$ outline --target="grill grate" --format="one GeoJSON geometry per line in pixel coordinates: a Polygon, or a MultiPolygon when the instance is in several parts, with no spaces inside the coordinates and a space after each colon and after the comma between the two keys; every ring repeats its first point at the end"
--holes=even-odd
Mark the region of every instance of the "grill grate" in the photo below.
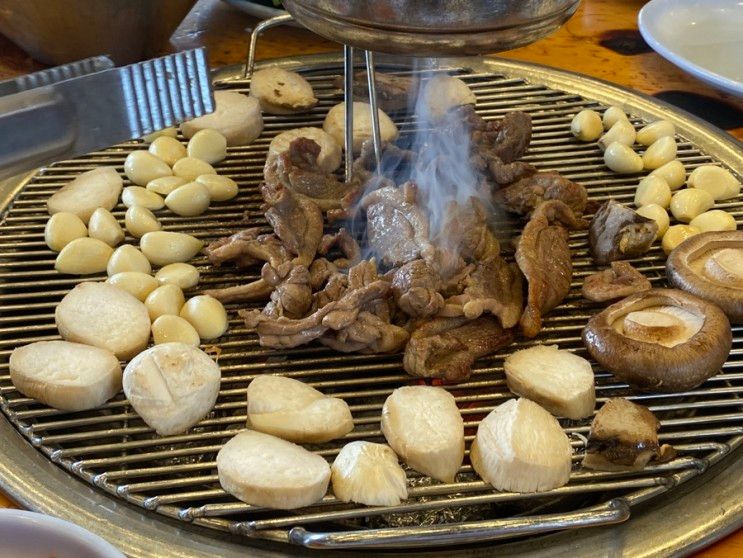
{"type": "MultiPolygon", "coordinates": [[[[219,447],[242,428],[246,418],[245,389],[250,380],[261,373],[280,373],[300,380],[350,403],[356,429],[343,440],[310,448],[331,460],[345,442],[356,439],[384,441],[378,426],[382,402],[395,387],[417,382],[402,371],[400,355],[342,355],[316,345],[281,351],[264,349],[234,316],[239,305],[227,305],[231,329],[219,342],[222,386],[215,410],[187,434],[160,438],[132,410],[122,394],[95,411],[67,413],[50,409],[14,391],[8,374],[8,356],[14,347],[30,342],[58,338],[53,315],[57,302],[80,280],[56,274],[53,254],[43,242],[46,198],[80,172],[102,164],[117,166],[121,174],[127,153],[144,145],[130,142],[39,170],[17,195],[0,226],[0,407],[11,422],[51,461],[120,498],[161,514],[213,529],[284,542],[288,540],[311,546],[323,543],[310,533],[347,532],[360,544],[376,545],[368,529],[384,535],[386,527],[432,526],[421,541],[396,543],[424,546],[441,543],[453,523],[518,518],[535,519],[534,532],[555,528],[552,518],[574,519],[556,528],[601,521],[608,511],[653,497],[698,474],[739,445],[743,438],[743,326],[733,327],[734,349],[722,372],[697,389],[681,394],[634,394],[601,370],[596,370],[598,405],[608,397],[624,396],[647,405],[662,420],[661,441],[674,444],[680,455],[673,461],[634,473],[595,472],[579,469],[590,421],[561,421],[573,444],[575,468],[568,486],[537,495],[494,492],[464,464],[454,484],[435,483],[408,469],[409,499],[395,508],[373,508],[339,503],[330,495],[313,507],[289,513],[246,505],[223,492],[218,484],[214,459],[219,447]]],[[[553,169],[586,186],[591,199],[631,201],[638,178],[618,176],[605,169],[597,146],[575,142],[569,132],[570,117],[581,108],[604,109],[599,103],[519,78],[460,69],[460,75],[476,93],[478,113],[490,120],[516,108],[532,114],[534,136],[526,160],[543,170],[553,169]]],[[[253,145],[228,149],[228,158],[217,166],[218,172],[231,176],[241,186],[238,198],[214,205],[203,217],[182,218],[163,211],[159,217],[165,230],[187,232],[208,241],[246,227],[245,211],[252,226],[267,226],[259,210],[262,201],[257,188],[270,138],[281,131],[301,126],[321,126],[326,111],[343,98],[332,82],[342,66],[326,66],[305,71],[321,103],[307,115],[267,117],[264,134],[253,145]]],[[[514,349],[548,341],[587,357],[579,337],[586,320],[601,307],[580,299],[581,279],[596,269],[588,256],[586,232],[570,235],[575,277],[569,298],[546,318],[543,332],[533,341],[518,343],[478,362],[468,382],[449,387],[464,416],[467,442],[472,440],[479,419],[510,396],[502,372],[503,357],[514,349]]],[[[258,267],[243,275],[212,267],[201,257],[194,262],[203,276],[196,290],[230,285],[258,278],[258,267]]],[[[657,244],[647,255],[631,261],[657,286],[664,285],[664,256],[657,244]]],[[[688,169],[716,160],[680,137],[678,155],[688,169]]],[[[739,226],[743,220],[743,197],[715,206],[733,213],[739,226]]],[[[247,93],[249,81],[229,78],[216,85],[247,93]]],[[[394,117],[404,135],[415,131],[416,122],[408,116],[394,117]]],[[[113,213],[123,223],[124,209],[120,204],[113,213]]],[[[632,118],[637,127],[644,121],[632,118]]],[[[511,534],[530,532],[514,529],[511,534]]]]}

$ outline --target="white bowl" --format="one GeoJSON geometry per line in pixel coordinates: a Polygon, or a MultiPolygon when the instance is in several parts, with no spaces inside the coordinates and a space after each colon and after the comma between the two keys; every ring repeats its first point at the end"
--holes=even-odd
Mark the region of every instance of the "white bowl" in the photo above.
{"type": "Polygon", "coordinates": [[[643,7],[639,14],[638,25],[643,38],[659,54],[680,68],[712,86],[737,96],[743,97],[743,2],[739,0],[652,0],[643,7]]]}
{"type": "Polygon", "coordinates": [[[100,537],[80,527],[57,518],[33,512],[10,509],[0,509],[0,555],[4,558],[91,558],[125,558],[124,554],[100,537]]]}

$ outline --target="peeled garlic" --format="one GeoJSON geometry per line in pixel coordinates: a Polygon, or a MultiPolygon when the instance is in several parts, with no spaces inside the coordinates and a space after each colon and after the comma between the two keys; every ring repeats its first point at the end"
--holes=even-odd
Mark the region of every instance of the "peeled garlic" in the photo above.
{"type": "Polygon", "coordinates": [[[658,230],[656,239],[662,238],[668,229],[670,224],[670,219],[667,210],[656,204],[647,204],[636,210],[637,214],[655,221],[658,226],[658,230]]]}
{"type": "Polygon", "coordinates": [[[196,216],[201,214],[208,209],[210,201],[210,196],[207,188],[197,182],[190,182],[187,184],[179,187],[169,194],[165,199],[165,203],[168,208],[179,216],[196,216]]]}
{"type": "Polygon", "coordinates": [[[169,176],[167,177],[162,177],[154,180],[147,183],[146,189],[160,195],[166,196],[178,187],[190,182],[188,180],[182,177],[174,176],[169,176]]]}
{"type": "Polygon", "coordinates": [[[151,266],[149,261],[136,247],[126,244],[116,249],[111,256],[108,262],[106,270],[109,277],[121,272],[132,271],[141,272],[147,274],[151,274],[151,266]]]}
{"type": "Polygon", "coordinates": [[[670,136],[665,136],[660,138],[647,148],[642,157],[644,168],[650,170],[656,169],[675,159],[677,152],[677,145],[674,137],[670,136]]]}
{"type": "Polygon", "coordinates": [[[122,201],[126,207],[140,206],[150,210],[158,210],[164,207],[164,201],[161,196],[151,191],[139,186],[131,186],[124,188],[122,194],[122,201]]]}
{"type": "Polygon", "coordinates": [[[125,236],[124,232],[116,218],[107,210],[103,208],[97,208],[91,216],[88,227],[89,236],[102,241],[111,246],[114,247],[124,240],[125,236]]]}
{"type": "Polygon", "coordinates": [[[649,176],[657,176],[663,178],[667,183],[673,192],[674,191],[681,187],[686,181],[686,172],[683,163],[677,159],[675,159],[657,168],[650,173],[649,176]]]}
{"type": "Polygon", "coordinates": [[[225,176],[213,174],[208,174],[197,177],[195,181],[205,187],[209,192],[210,197],[212,201],[225,201],[234,198],[238,193],[238,186],[236,182],[230,178],[225,176]]]}
{"type": "Polygon", "coordinates": [[[57,257],[55,263],[55,269],[61,273],[77,275],[84,275],[102,272],[106,270],[107,263],[113,252],[112,247],[100,240],[86,237],[74,239],[64,247],[57,257]]]}
{"type": "Polygon", "coordinates": [[[670,252],[685,240],[690,237],[700,233],[700,231],[694,227],[687,225],[676,225],[669,227],[663,237],[662,243],[662,247],[667,256],[670,252]]]}
{"type": "Polygon", "coordinates": [[[124,290],[131,294],[141,301],[145,301],[149,294],[157,288],[158,284],[157,280],[149,274],[133,271],[126,271],[117,273],[108,278],[106,282],[124,290]]]}
{"type": "Polygon", "coordinates": [[[149,146],[149,152],[157,157],[172,167],[178,160],[187,156],[187,150],[180,141],[172,137],[163,136],[155,139],[149,146]]]}
{"type": "Polygon", "coordinates": [[[655,176],[647,176],[641,180],[636,191],[634,202],[637,207],[641,207],[650,204],[656,204],[664,208],[668,208],[670,204],[672,195],[670,188],[666,182],[662,178],[655,176]]]}
{"type": "Polygon", "coordinates": [[[152,180],[173,174],[170,167],[162,160],[147,151],[138,150],[130,153],[125,160],[124,168],[127,178],[137,185],[143,186],[152,180]]]}
{"type": "Polygon", "coordinates": [[[575,115],[571,122],[571,132],[575,137],[581,141],[588,142],[597,140],[603,133],[602,121],[600,115],[594,111],[589,109],[584,109],[575,115]]]}
{"type": "Polygon", "coordinates": [[[216,174],[215,170],[208,162],[192,157],[186,157],[176,162],[173,167],[173,174],[176,176],[182,177],[190,181],[194,180],[199,176],[203,174],[216,174]]]}
{"type": "Polygon", "coordinates": [[[608,146],[615,142],[628,146],[632,146],[634,144],[636,135],[635,129],[629,121],[620,119],[602,136],[598,140],[599,149],[606,150],[608,146]]]}
{"type": "Polygon", "coordinates": [[[227,155],[226,149],[227,145],[226,139],[222,134],[215,130],[211,129],[202,129],[194,134],[188,143],[187,154],[191,157],[202,160],[210,164],[215,164],[225,159],[227,155]]]}
{"type": "Polygon", "coordinates": [[[667,120],[660,120],[645,126],[637,132],[637,143],[646,146],[650,146],[662,137],[671,137],[675,136],[676,130],[674,124],[667,120]]]}
{"type": "Polygon", "coordinates": [[[151,327],[154,344],[159,344],[175,342],[184,343],[189,345],[198,347],[200,343],[200,339],[198,334],[191,324],[179,316],[166,314],[159,317],[154,321],[151,327]]]}
{"type": "Polygon", "coordinates": [[[618,142],[614,142],[607,147],[604,153],[604,161],[607,167],[613,171],[622,174],[628,174],[640,172],[643,167],[643,163],[642,158],[638,155],[628,146],[618,142]]]}
{"type": "Polygon", "coordinates": [[[65,246],[75,239],[87,236],[87,229],[83,221],[76,214],[65,212],[62,212],[52,215],[46,224],[44,234],[45,242],[50,249],[57,252],[61,251],[65,246]]]}
{"type": "Polygon", "coordinates": [[[145,303],[151,320],[154,321],[159,317],[163,315],[173,315],[177,316],[185,302],[185,298],[181,289],[176,285],[168,283],[157,287],[146,298],[145,303]]]}
{"type": "Polygon", "coordinates": [[[722,200],[731,198],[737,196],[741,190],[741,185],[735,177],[726,169],[713,165],[703,165],[693,170],[689,176],[688,181],[688,186],[692,188],[704,190],[710,193],[715,200],[722,200]]]}
{"type": "Polygon", "coordinates": [[[199,270],[190,264],[182,263],[173,263],[163,267],[157,272],[155,276],[161,284],[166,284],[171,283],[179,287],[184,290],[191,288],[197,285],[199,280],[199,270]]]}
{"type": "Polygon", "coordinates": [[[183,306],[180,312],[180,316],[189,322],[196,330],[202,340],[210,340],[221,336],[227,331],[228,325],[228,321],[227,314],[222,304],[216,299],[208,295],[199,295],[188,300],[183,306]]]}
{"type": "Polygon", "coordinates": [[[140,248],[142,252],[148,259],[153,264],[161,266],[177,262],[186,262],[195,256],[201,249],[204,245],[201,241],[190,235],[176,232],[155,231],[144,234],[140,241],[140,248]]]}
{"type": "Polygon", "coordinates": [[[700,214],[691,220],[689,225],[697,229],[701,232],[720,231],[732,231],[736,230],[737,226],[736,222],[733,216],[725,211],[721,210],[711,210],[700,214]]]}
{"type": "Polygon", "coordinates": [[[685,223],[689,222],[697,216],[713,207],[714,200],[711,194],[707,190],[693,189],[685,189],[677,191],[673,196],[671,201],[670,208],[671,212],[677,220],[685,223]]]}
{"type": "Polygon", "coordinates": [[[617,121],[622,120],[628,120],[627,116],[623,110],[623,109],[617,106],[611,106],[604,112],[602,120],[603,125],[604,129],[609,130],[617,121]]]}
{"type": "Polygon", "coordinates": [[[141,238],[145,233],[161,230],[162,226],[155,216],[150,210],[138,205],[134,205],[127,210],[125,216],[125,225],[128,232],[135,238],[141,238]]]}
{"type": "Polygon", "coordinates": [[[173,127],[168,127],[152,133],[147,135],[142,138],[145,142],[150,143],[159,137],[170,137],[174,138],[177,137],[177,129],[173,127]]]}

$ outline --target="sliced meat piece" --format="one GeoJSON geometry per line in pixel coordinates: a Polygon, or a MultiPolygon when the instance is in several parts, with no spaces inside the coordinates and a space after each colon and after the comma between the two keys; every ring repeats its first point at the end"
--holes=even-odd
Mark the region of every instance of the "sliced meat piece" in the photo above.
{"type": "Polygon", "coordinates": [[[596,302],[603,302],[623,298],[635,293],[651,289],[651,283],[645,276],[634,268],[629,262],[621,261],[612,261],[610,269],[597,272],[586,277],[582,287],[582,294],[586,299],[596,302]]]}
{"type": "Polygon", "coordinates": [[[361,200],[361,207],[366,209],[367,217],[367,234],[369,244],[380,256],[385,263],[395,267],[421,257],[431,257],[434,249],[429,241],[429,223],[423,211],[415,204],[416,188],[412,183],[408,183],[399,188],[392,186],[383,187],[368,194],[361,200]]]}
{"type": "MultiPolygon", "coordinates": [[[[380,108],[386,112],[391,112],[405,110],[416,97],[419,84],[418,78],[413,77],[396,75],[379,72],[374,72],[377,102],[380,108]]],[[[369,102],[368,93],[368,77],[367,72],[355,72],[354,77],[354,101],[369,102]]],[[[337,76],[333,82],[334,87],[340,89],[344,88],[343,76],[337,76]]]]}
{"type": "Polygon", "coordinates": [[[203,294],[212,296],[223,303],[240,302],[252,302],[268,300],[274,288],[263,279],[259,279],[247,284],[223,288],[205,290],[203,294]]]}
{"type": "Polygon", "coordinates": [[[261,276],[274,289],[270,296],[270,311],[272,315],[294,318],[303,318],[309,311],[312,304],[312,289],[310,285],[310,274],[306,266],[287,262],[276,268],[268,264],[263,265],[261,276]]]}
{"type": "MultiPolygon", "coordinates": [[[[323,211],[342,208],[342,200],[354,190],[360,186],[358,182],[348,183],[339,181],[335,176],[324,171],[317,163],[321,148],[314,140],[303,137],[298,137],[291,142],[287,150],[279,154],[273,154],[268,157],[264,169],[264,178],[266,182],[268,191],[276,190],[278,183],[289,189],[299,197],[307,198],[317,204],[323,211]]],[[[264,200],[269,201],[264,191],[264,200]]]]}
{"type": "Polygon", "coordinates": [[[493,181],[500,186],[507,185],[535,174],[538,172],[536,168],[529,164],[521,161],[516,161],[509,163],[504,163],[500,158],[492,156],[487,160],[481,157],[477,159],[482,171],[486,166],[493,181]]]}
{"type": "Polygon", "coordinates": [[[463,294],[453,296],[446,300],[446,305],[440,314],[446,316],[458,316],[463,315],[469,319],[474,319],[485,313],[489,313],[499,318],[503,328],[513,328],[519,321],[523,307],[522,276],[519,270],[515,265],[506,263],[501,257],[496,255],[477,263],[474,269],[465,280],[465,286],[463,294]]]}
{"type": "Polygon", "coordinates": [[[212,264],[218,266],[226,262],[234,262],[238,268],[248,267],[261,262],[269,262],[274,268],[291,259],[287,250],[278,238],[272,234],[259,234],[260,228],[250,228],[238,232],[230,236],[217,239],[204,248],[205,253],[212,264]]]}
{"type": "Polygon", "coordinates": [[[538,172],[515,182],[495,192],[493,196],[494,202],[505,207],[509,211],[522,215],[529,215],[541,202],[549,200],[559,200],[568,205],[575,215],[582,215],[587,202],[587,194],[584,187],[569,180],[554,172],[538,172]]]}
{"type": "Polygon", "coordinates": [[[589,239],[592,255],[595,262],[601,266],[615,260],[639,256],[647,252],[656,238],[658,230],[657,224],[654,220],[643,217],[630,208],[623,205],[613,200],[608,200],[598,210],[591,221],[589,232],[589,239]]]}
{"type": "Polygon", "coordinates": [[[336,246],[346,258],[346,267],[357,264],[361,257],[361,249],[355,238],[349,233],[347,229],[342,227],[336,233],[323,235],[318,250],[319,254],[325,256],[336,246]]]}
{"type": "Polygon", "coordinates": [[[309,267],[310,279],[310,285],[313,291],[316,291],[323,288],[329,278],[339,272],[337,266],[325,258],[316,258],[309,267]]]}
{"type": "Polygon", "coordinates": [[[542,316],[560,304],[569,292],[572,274],[571,256],[568,244],[568,228],[585,228],[586,224],[582,219],[577,219],[569,207],[558,199],[540,203],[525,227],[517,245],[515,257],[519,267],[528,281],[527,304],[519,322],[523,333],[526,337],[533,337],[540,331],[542,324],[542,316]]]}
{"type": "Polygon", "coordinates": [[[487,158],[496,157],[506,164],[521,158],[528,148],[531,138],[531,118],[528,114],[521,112],[508,112],[502,119],[486,121],[475,112],[474,106],[466,105],[458,109],[460,116],[469,124],[471,131],[471,139],[474,150],[487,158]]]}
{"type": "Polygon", "coordinates": [[[392,277],[392,293],[398,307],[409,316],[413,318],[426,318],[437,314],[444,307],[444,300],[440,292],[443,287],[443,283],[437,271],[421,259],[409,262],[396,270],[392,277]]]}
{"type": "Polygon", "coordinates": [[[389,323],[371,312],[359,312],[357,319],[351,325],[338,331],[330,330],[319,338],[320,342],[340,352],[388,353],[398,352],[404,347],[409,337],[408,331],[403,328],[389,323]]]}
{"type": "Polygon", "coordinates": [[[464,381],[470,377],[472,365],[476,359],[490,354],[511,343],[514,338],[513,330],[502,328],[494,316],[482,316],[474,320],[469,320],[465,317],[451,318],[435,318],[426,322],[412,333],[405,350],[403,365],[406,371],[413,376],[441,378],[448,383],[456,383],[464,381]]]}
{"type": "Polygon", "coordinates": [[[500,254],[500,244],[490,228],[488,222],[488,209],[481,200],[472,197],[462,205],[453,200],[447,207],[443,225],[438,237],[433,242],[438,246],[450,250],[466,260],[481,260],[500,254]]]}
{"type": "Polygon", "coordinates": [[[314,258],[323,234],[323,219],[322,212],[316,204],[308,199],[296,196],[293,191],[280,184],[270,185],[266,184],[261,188],[266,204],[265,217],[274,230],[275,234],[289,251],[297,256],[299,263],[309,267],[314,258]]]}

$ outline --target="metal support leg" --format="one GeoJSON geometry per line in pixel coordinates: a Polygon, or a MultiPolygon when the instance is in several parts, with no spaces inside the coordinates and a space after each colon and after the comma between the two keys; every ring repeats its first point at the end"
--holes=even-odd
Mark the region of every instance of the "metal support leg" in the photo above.
{"type": "Polygon", "coordinates": [[[346,182],[351,182],[353,173],[352,167],[353,163],[353,94],[354,50],[352,46],[344,45],[344,90],[345,112],[344,144],[345,146],[345,176],[346,182]]]}
{"type": "Polygon", "coordinates": [[[249,49],[246,57],[246,61],[243,68],[243,78],[252,76],[255,63],[255,51],[258,38],[263,31],[272,27],[288,23],[294,20],[291,14],[285,14],[262,21],[254,28],[251,34],[249,49]]]}
{"type": "Polygon", "coordinates": [[[380,130],[375,81],[375,75],[374,52],[366,50],[365,54],[368,82],[368,87],[369,101],[371,109],[372,136],[376,166],[376,173],[381,176],[381,151],[382,151],[380,130]]]}

